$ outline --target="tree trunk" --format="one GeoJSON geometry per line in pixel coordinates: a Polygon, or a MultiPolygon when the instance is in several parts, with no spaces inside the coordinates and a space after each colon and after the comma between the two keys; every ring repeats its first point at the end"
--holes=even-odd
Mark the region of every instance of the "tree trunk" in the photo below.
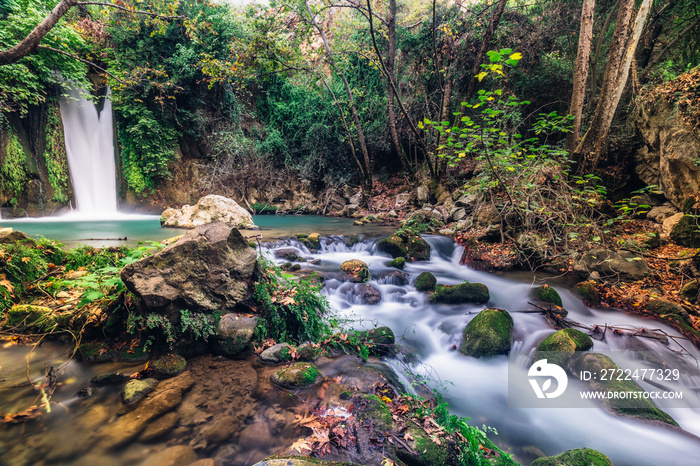
{"type": "Polygon", "coordinates": [[[602,152],[604,148],[611,125],[628,78],[631,65],[651,4],[651,0],[643,0],[635,19],[631,37],[628,40],[631,18],[634,6],[634,0],[623,0],[619,12],[611,49],[596,110],[589,129],[576,149],[574,157],[578,162],[577,174],[582,175],[591,172],[596,169],[602,152]]]}
{"type": "Polygon", "coordinates": [[[399,139],[396,123],[396,118],[394,104],[394,94],[392,81],[395,82],[396,35],[396,0],[389,0],[388,35],[388,53],[386,65],[387,77],[387,108],[389,129],[396,154],[400,161],[403,171],[407,173],[412,173],[407,162],[405,153],[399,139]]]}
{"type": "Polygon", "coordinates": [[[78,0],[61,0],[43,21],[33,29],[31,33],[16,45],[6,50],[0,51],[0,66],[14,63],[35,50],[45,36],[57,23],[65,14],[68,10],[76,4],[78,0]]]}
{"type": "Polygon", "coordinates": [[[573,127],[572,131],[567,136],[565,146],[567,150],[573,151],[578,143],[580,135],[581,124],[589,66],[591,47],[593,32],[595,0],[584,0],[582,8],[579,40],[574,73],[574,84],[569,113],[574,116],[573,127]]]}

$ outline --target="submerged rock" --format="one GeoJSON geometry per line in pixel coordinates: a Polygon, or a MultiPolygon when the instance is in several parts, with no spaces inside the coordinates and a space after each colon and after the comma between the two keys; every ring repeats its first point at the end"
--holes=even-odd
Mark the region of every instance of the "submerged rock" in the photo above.
{"type": "Polygon", "coordinates": [[[537,350],[534,356],[535,360],[546,358],[552,362],[560,365],[568,361],[571,356],[577,351],[586,351],[593,347],[593,342],[590,337],[577,329],[568,328],[557,331],[546,338],[538,345],[537,350]],[[542,355],[542,351],[551,354],[542,355]]]}
{"type": "Polygon", "coordinates": [[[477,358],[505,354],[510,350],[512,337],[513,325],[513,320],[509,313],[502,309],[489,308],[482,311],[470,321],[463,331],[463,339],[459,349],[461,353],[470,356],[477,358]]]}
{"type": "Polygon", "coordinates": [[[117,385],[129,380],[129,376],[118,372],[111,372],[100,374],[90,379],[91,383],[98,386],[109,385],[117,385]]]}
{"type": "Polygon", "coordinates": [[[356,463],[347,462],[327,461],[320,459],[303,456],[289,456],[286,455],[282,456],[275,456],[267,458],[253,465],[254,466],[362,466],[356,463]]]}
{"type": "Polygon", "coordinates": [[[356,285],[356,290],[358,294],[361,298],[365,304],[374,305],[381,301],[382,297],[380,291],[372,285],[365,283],[361,283],[363,284],[356,285]]]}
{"type": "Polygon", "coordinates": [[[566,451],[556,456],[539,458],[532,462],[530,466],[613,466],[611,460],[605,455],[599,451],[588,448],[580,448],[566,451]]]}
{"type": "Polygon", "coordinates": [[[264,350],[259,356],[260,361],[267,364],[277,364],[291,360],[290,351],[292,346],[287,343],[279,343],[264,350]]]}
{"type": "Polygon", "coordinates": [[[315,365],[305,362],[298,362],[286,367],[284,367],[276,371],[271,375],[270,380],[275,384],[283,388],[290,389],[302,389],[314,384],[321,377],[321,373],[315,365]]]}
{"type": "Polygon", "coordinates": [[[131,380],[125,385],[120,393],[120,397],[123,404],[128,407],[133,406],[146,397],[146,395],[153,391],[158,383],[158,379],[148,378],[149,379],[137,380],[131,380]]]}
{"type": "Polygon", "coordinates": [[[157,253],[126,266],[121,270],[121,277],[128,289],[136,295],[149,310],[170,315],[171,320],[179,320],[179,309],[188,309],[194,312],[212,312],[218,310],[231,308],[244,299],[248,295],[257,256],[255,251],[250,248],[238,230],[219,222],[198,227],[186,233],[180,240],[157,253]]]}
{"type": "Polygon", "coordinates": [[[414,282],[414,285],[417,291],[433,291],[437,283],[437,279],[432,273],[428,272],[422,272],[416,279],[414,282]]]}
{"type": "Polygon", "coordinates": [[[232,357],[237,355],[249,348],[253,338],[258,321],[257,317],[228,313],[221,317],[219,321],[217,334],[212,341],[213,348],[216,353],[228,357],[232,357]]]}
{"type": "Polygon", "coordinates": [[[464,283],[456,285],[445,285],[439,284],[435,285],[435,292],[430,298],[430,303],[458,304],[469,303],[487,303],[490,298],[489,291],[485,284],[475,283],[464,283]]]}
{"type": "Polygon", "coordinates": [[[149,363],[149,367],[153,370],[153,377],[157,379],[164,379],[173,377],[178,375],[184,371],[186,367],[186,362],[185,358],[177,354],[167,354],[149,363]]]}
{"type": "Polygon", "coordinates": [[[176,445],[151,455],[143,462],[141,466],[188,466],[197,460],[198,458],[196,453],[192,447],[184,445],[176,445]]]}
{"type": "Polygon", "coordinates": [[[218,195],[209,195],[200,199],[194,206],[186,205],[179,209],[168,209],[163,212],[161,216],[160,222],[162,226],[167,227],[193,228],[210,223],[221,222],[225,223],[234,228],[246,228],[250,229],[255,227],[251,214],[237,204],[234,200],[218,195]]]}

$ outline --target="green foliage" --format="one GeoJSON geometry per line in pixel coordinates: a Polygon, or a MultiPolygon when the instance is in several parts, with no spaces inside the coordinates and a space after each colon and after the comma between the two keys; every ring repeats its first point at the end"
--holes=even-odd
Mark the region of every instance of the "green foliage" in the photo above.
{"type": "Polygon", "coordinates": [[[280,269],[267,260],[260,259],[260,278],[254,285],[254,299],[261,316],[260,322],[256,329],[256,337],[260,339],[271,338],[279,342],[291,342],[316,341],[328,331],[328,325],[323,321],[323,316],[328,310],[328,303],[325,298],[318,293],[319,285],[304,277],[294,280],[292,276],[284,275],[280,269]]]}
{"type": "Polygon", "coordinates": [[[277,212],[277,208],[267,203],[256,202],[251,205],[252,210],[253,208],[254,214],[263,214],[273,214],[277,212]]]}
{"type": "Polygon", "coordinates": [[[0,162],[0,185],[3,192],[15,197],[21,193],[25,188],[29,178],[26,156],[20,141],[16,133],[8,128],[0,129],[0,162]]]}
{"type": "Polygon", "coordinates": [[[184,335],[188,335],[192,341],[202,340],[207,341],[209,337],[216,334],[221,313],[217,311],[211,314],[197,313],[193,313],[188,310],[180,310],[181,318],[180,333],[184,335]]]}
{"type": "Polygon", "coordinates": [[[46,148],[43,155],[47,170],[49,183],[53,191],[53,195],[52,200],[64,204],[69,201],[70,189],[70,176],[68,166],[63,133],[58,108],[55,102],[48,106],[47,113],[46,143],[46,148]]]}

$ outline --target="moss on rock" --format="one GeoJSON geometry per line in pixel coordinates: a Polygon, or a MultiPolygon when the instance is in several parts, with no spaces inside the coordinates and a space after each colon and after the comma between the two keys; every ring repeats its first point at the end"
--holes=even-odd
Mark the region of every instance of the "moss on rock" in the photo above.
{"type": "Polygon", "coordinates": [[[489,301],[490,297],[489,291],[486,285],[478,283],[464,283],[450,286],[439,284],[435,285],[435,292],[430,298],[430,303],[460,304],[465,303],[485,303],[489,301]]]}
{"type": "Polygon", "coordinates": [[[386,252],[395,258],[402,257],[409,261],[415,261],[428,260],[430,257],[430,247],[426,241],[417,233],[404,229],[398,231],[391,236],[380,240],[377,244],[379,250],[386,252]]]}
{"type": "Polygon", "coordinates": [[[670,233],[670,236],[673,241],[682,246],[694,248],[700,247],[700,233],[699,220],[696,215],[684,215],[673,228],[670,233]]]}
{"type": "Polygon", "coordinates": [[[611,460],[605,455],[599,451],[588,448],[580,448],[566,451],[556,456],[539,458],[532,462],[531,466],[612,466],[611,460]]]}
{"type": "Polygon", "coordinates": [[[404,269],[406,261],[404,257],[396,257],[396,258],[388,262],[387,265],[389,267],[393,267],[402,270],[404,269]]]}
{"type": "Polygon", "coordinates": [[[595,281],[590,280],[581,282],[576,285],[576,291],[586,304],[596,306],[600,304],[600,296],[597,289],[595,281]]]}
{"type": "Polygon", "coordinates": [[[340,267],[340,270],[345,273],[351,277],[352,281],[359,282],[368,282],[371,278],[371,274],[366,263],[356,259],[343,262],[340,267]]]}
{"type": "Polygon", "coordinates": [[[365,422],[373,422],[376,427],[382,430],[387,431],[392,430],[394,423],[390,409],[377,395],[371,395],[369,394],[361,396],[359,420],[365,422]]]}
{"type": "Polygon", "coordinates": [[[538,346],[534,358],[536,360],[544,358],[548,359],[550,362],[561,365],[567,362],[576,351],[585,351],[593,347],[593,342],[590,337],[577,329],[567,328],[558,331],[550,335],[541,342],[538,346]],[[544,355],[541,353],[549,353],[544,355]]]}
{"type": "Polygon", "coordinates": [[[502,309],[489,308],[482,311],[470,321],[463,331],[463,339],[459,349],[461,353],[476,358],[492,356],[506,353],[510,350],[514,323],[512,318],[508,312],[502,309]]]}
{"type": "Polygon", "coordinates": [[[414,283],[415,288],[419,291],[434,291],[437,281],[435,277],[432,273],[428,272],[422,272],[416,279],[414,283]]]}
{"type": "Polygon", "coordinates": [[[123,388],[120,394],[120,397],[123,404],[128,407],[136,404],[146,397],[146,395],[153,391],[158,383],[158,380],[151,378],[140,380],[132,379],[123,388]]]}
{"type": "Polygon", "coordinates": [[[315,365],[307,362],[298,362],[282,368],[273,373],[270,378],[273,383],[283,388],[290,389],[302,389],[314,384],[321,376],[321,373],[315,365]]]}
{"type": "Polygon", "coordinates": [[[42,306],[27,304],[18,304],[9,309],[8,316],[5,326],[16,329],[28,329],[32,328],[43,331],[49,331],[56,327],[59,323],[57,317],[50,308],[42,306]]]}
{"type": "Polygon", "coordinates": [[[545,284],[532,290],[532,294],[533,298],[541,302],[553,304],[560,307],[563,305],[562,300],[556,289],[550,286],[545,284]]]}
{"type": "Polygon", "coordinates": [[[426,466],[450,464],[450,450],[449,445],[445,442],[437,443],[421,428],[413,421],[406,422],[407,432],[411,437],[403,436],[411,439],[406,441],[413,451],[409,452],[402,448],[396,452],[400,459],[408,464],[412,464],[426,466]]]}
{"type": "Polygon", "coordinates": [[[186,362],[185,358],[177,354],[169,354],[162,356],[148,365],[153,371],[153,377],[160,379],[170,378],[178,375],[184,371],[186,367],[186,362]]]}

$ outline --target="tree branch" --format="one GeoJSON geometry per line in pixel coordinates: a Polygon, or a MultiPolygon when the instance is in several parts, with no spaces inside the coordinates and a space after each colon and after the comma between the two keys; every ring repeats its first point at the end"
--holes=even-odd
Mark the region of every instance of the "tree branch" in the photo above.
{"type": "Polygon", "coordinates": [[[64,55],[74,59],[91,66],[102,72],[106,74],[117,81],[121,83],[126,83],[109,72],[105,69],[90,61],[82,58],[78,56],[55,48],[47,46],[42,45],[38,45],[36,49],[46,50],[64,55]]]}

